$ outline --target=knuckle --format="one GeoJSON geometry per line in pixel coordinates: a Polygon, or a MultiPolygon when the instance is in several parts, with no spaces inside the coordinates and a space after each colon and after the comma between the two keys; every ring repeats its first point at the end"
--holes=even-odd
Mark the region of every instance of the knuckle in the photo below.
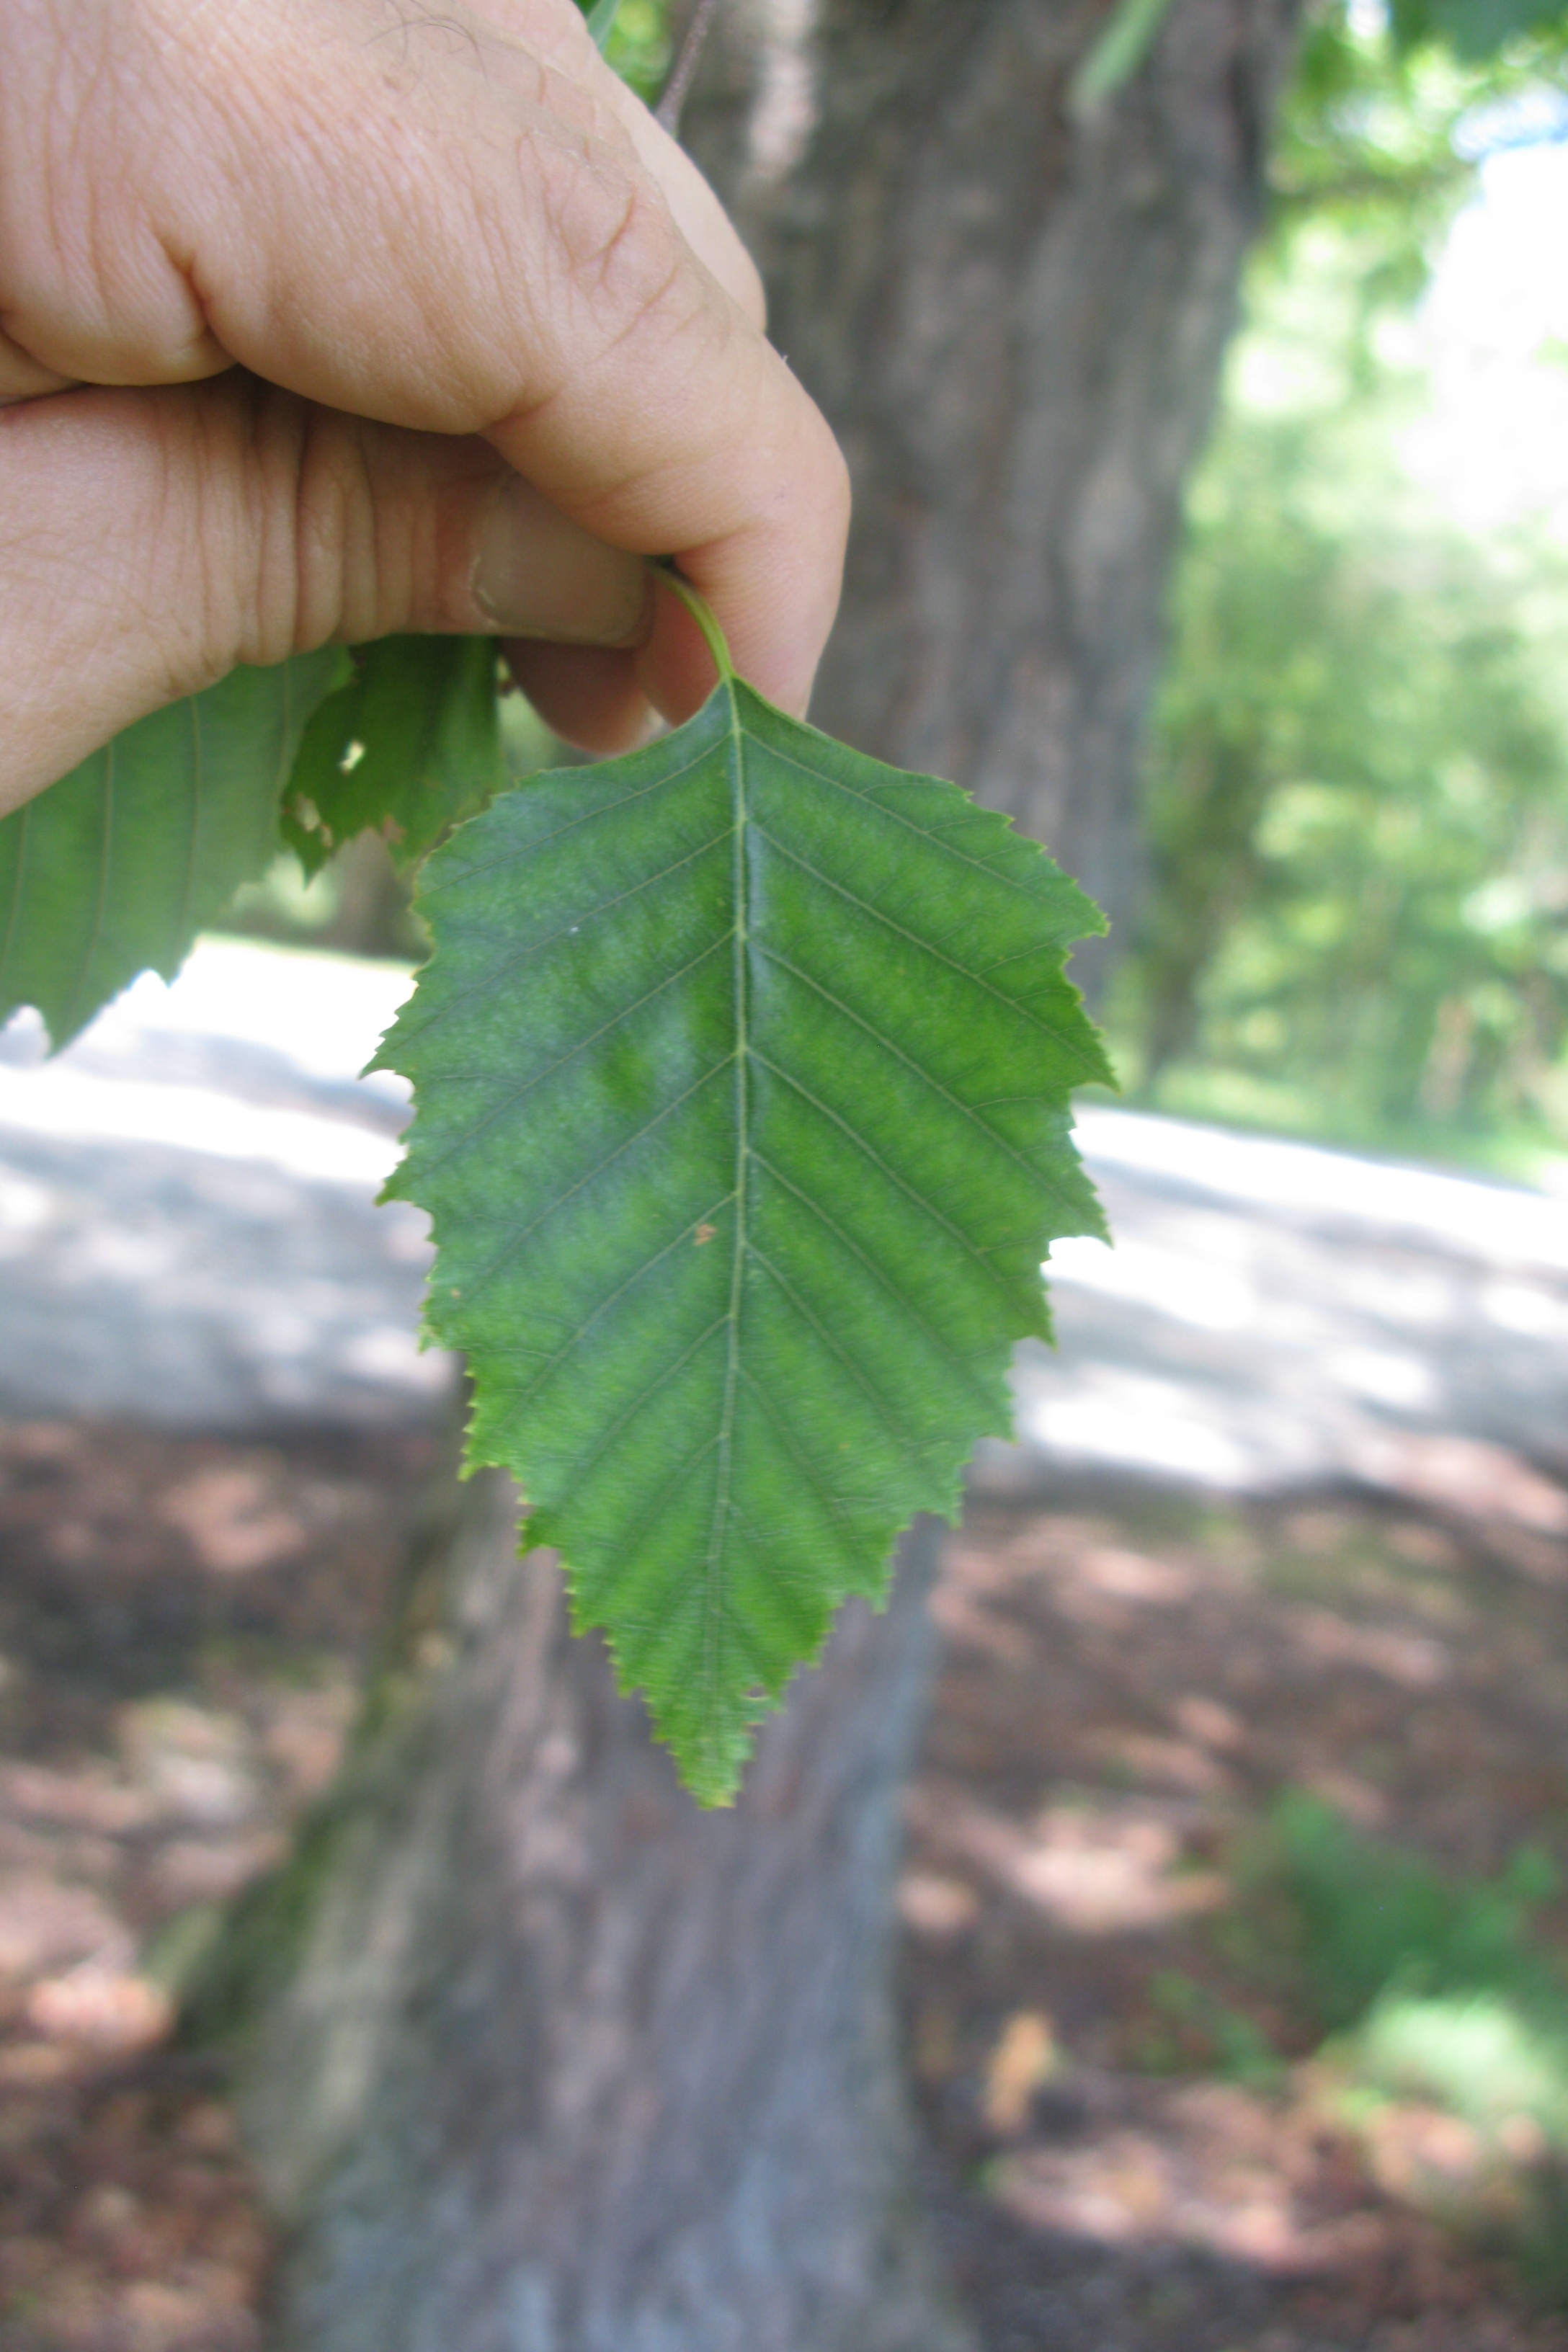
{"type": "MultiPolygon", "coordinates": [[[[690,270],[689,257],[661,190],[633,157],[585,142],[580,147],[557,147],[545,170],[543,190],[548,232],[563,281],[563,345],[570,339],[576,365],[581,365],[584,329],[605,349],[668,310],[690,270]]],[[[537,151],[531,151],[526,162],[537,169],[537,151]]]]}
{"type": "Polygon", "coordinates": [[[298,647],[320,643],[353,625],[368,583],[374,583],[378,570],[374,506],[364,462],[362,438],[342,420],[307,411],[289,477],[285,482],[281,525],[286,543],[279,572],[287,577],[293,600],[293,639],[298,647]]]}
{"type": "Polygon", "coordinates": [[[257,614],[286,652],[306,651],[337,637],[348,641],[376,635],[389,565],[367,446],[369,431],[349,417],[303,404],[277,420],[270,530],[262,541],[257,614]]]}
{"type": "Polygon", "coordinates": [[[444,629],[464,622],[474,514],[499,463],[487,446],[416,434],[342,415],[249,379],[201,387],[194,402],[203,411],[195,482],[184,511],[195,518],[194,543],[177,568],[202,636],[198,658],[215,677],[239,662],[265,667],[331,642],[363,643],[398,628],[444,629]]]}
{"type": "Polygon", "coordinates": [[[204,341],[205,325],[177,262],[163,247],[160,218],[163,184],[185,167],[170,151],[184,142],[194,109],[182,98],[174,50],[153,0],[127,0],[116,10],[68,10],[63,29],[46,7],[20,47],[24,62],[0,86],[0,307],[14,339],[56,372],[111,383],[177,381],[205,370],[192,361],[204,341]]]}
{"type": "Polygon", "coordinates": [[[240,573],[237,547],[232,440],[216,402],[201,392],[181,388],[132,395],[146,428],[129,509],[128,543],[137,575],[132,600],[148,625],[164,671],[163,699],[174,699],[208,685],[244,657],[240,573]]]}
{"type": "Polygon", "coordinates": [[[304,403],[250,379],[226,379],[188,396],[190,430],[184,459],[195,475],[190,510],[197,520],[188,577],[201,585],[192,603],[200,612],[205,665],[217,676],[238,662],[270,665],[331,637],[341,606],[345,531],[342,502],[312,456],[309,411],[304,403]]]}

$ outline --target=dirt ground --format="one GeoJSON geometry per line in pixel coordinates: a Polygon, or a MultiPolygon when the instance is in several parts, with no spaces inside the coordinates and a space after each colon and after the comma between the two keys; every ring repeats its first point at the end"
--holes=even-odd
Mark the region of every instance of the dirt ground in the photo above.
{"type": "MultiPolygon", "coordinates": [[[[1350,2113],[1315,2020],[1256,1963],[1237,1861],[1281,1789],[1317,1791],[1356,1825],[1464,1874],[1495,1874],[1525,1840],[1568,1858],[1568,1548],[1458,1477],[1439,1508],[1394,1510],[1345,1496],[1281,1507],[1202,1506],[1131,1488],[1064,1491],[1046,1508],[979,1509],[952,1548],[939,1605],[946,1647],[937,1703],[910,1804],[902,1996],[931,2192],[952,2265],[997,2352],[1568,2352],[1568,2318],[1537,2309],[1486,2237],[1438,2217],[1484,2209],[1495,2158],[1455,2116],[1406,2099],[1350,2113]]],[[[0,1424],[0,2352],[253,2352],[269,2245],[214,2068],[169,2051],[167,1983],[212,1907],[279,1853],[290,1818],[332,1773],[429,1450],[420,1439],[240,1445],[61,1425],[0,1424]]],[[[1541,1931],[1568,1950],[1568,1910],[1558,1905],[1541,1931]]],[[[1525,2134],[1513,2151],[1524,2174],[1540,2156],[1525,2134]]]]}
{"type": "MultiPolygon", "coordinates": [[[[1346,1499],[1286,1508],[1208,1508],[1126,1490],[1072,1497],[1048,1515],[977,1514],[952,1548],[939,1603],[947,1658],[911,1806],[905,1983],[913,2075],[944,2179],[970,2193],[942,2200],[957,2270],[985,2320],[987,2352],[1543,2352],[1568,2345],[1568,2320],[1531,2312],[1507,2266],[1432,2214],[1479,2201],[1481,2149],[1461,2122],[1416,2102],[1386,2102],[1353,2131],[1317,2051],[1323,2028],[1258,1978],[1232,1925],[1228,1863],[1281,1789],[1314,1791],[1359,1827],[1464,1874],[1496,1874],[1523,1841],[1562,1850],[1568,1827],[1568,1550],[1500,1525],[1391,1513],[1346,1499]],[[1235,2080],[1237,2023],[1244,2058],[1278,2052],[1267,2089],[1235,2080]]],[[[1541,1926],[1559,1944],[1568,1923],[1560,1905],[1541,1926]]]]}

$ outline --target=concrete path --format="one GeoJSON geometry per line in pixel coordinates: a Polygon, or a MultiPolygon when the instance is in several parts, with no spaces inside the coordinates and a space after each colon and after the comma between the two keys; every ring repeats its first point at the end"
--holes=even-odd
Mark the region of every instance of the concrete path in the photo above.
{"type": "MultiPolygon", "coordinates": [[[[174,990],[143,979],[53,1063],[28,1015],[0,1034],[0,1412],[130,1415],[169,1426],[245,1429],[300,1417],[361,1423],[420,1419],[437,1411],[452,1376],[445,1358],[417,1352],[414,1332],[428,1247],[417,1213],[373,1205],[407,1108],[400,1080],[354,1077],[410,984],[405,970],[216,940],[201,944],[174,990]]],[[[1092,1465],[1243,1493],[1348,1482],[1434,1495],[1445,1480],[1493,1482],[1503,1515],[1551,1533],[1568,1524],[1568,1499],[1547,1471],[1568,1475],[1568,1203],[1506,1187],[1098,1107],[1082,1112],[1079,1137],[1104,1197],[1118,1243],[1060,1244],[1051,1264],[1060,1349],[1026,1348],[1017,1363],[1018,1444],[985,1446],[975,1475],[988,1489],[1026,1488],[1066,1466],[1092,1465]]]]}
{"type": "Polygon", "coordinates": [[[40,1026],[25,1013],[0,1034],[0,1412],[128,1416],[166,1426],[239,1430],[299,1419],[362,1423],[420,1420],[436,1411],[453,1377],[447,1359],[419,1352],[415,1337],[428,1253],[425,1218],[402,1203],[377,1210],[374,1196],[395,1160],[409,1091],[400,1079],[355,1077],[412,982],[406,969],[212,940],[199,945],[173,990],[144,976],[59,1057],[46,1061],[40,1026]]]}
{"type": "Polygon", "coordinates": [[[1118,1110],[1088,1108],[1080,1115],[1078,1138],[1101,1192],[1116,1244],[1059,1244],[1050,1264],[1059,1348],[1025,1347],[1016,1371],[1021,1454],[987,1448],[984,1476],[1026,1481],[1036,1465],[1091,1463],[1237,1492],[1281,1490],[1343,1481],[1438,1496],[1443,1479],[1501,1481],[1527,1522],[1568,1529],[1568,1499],[1542,1492],[1527,1505],[1528,1475],[1506,1466],[1502,1454],[1568,1472],[1568,1202],[1506,1186],[1118,1110]]]}

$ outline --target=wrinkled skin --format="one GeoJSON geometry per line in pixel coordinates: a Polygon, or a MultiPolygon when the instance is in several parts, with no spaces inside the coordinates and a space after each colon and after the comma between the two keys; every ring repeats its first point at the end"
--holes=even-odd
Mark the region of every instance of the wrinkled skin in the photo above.
{"type": "Polygon", "coordinates": [[[843,461],[819,414],[764,338],[758,278],[707,184],[598,57],[573,0],[493,0],[427,12],[414,0],[0,0],[0,810],[18,804],[135,719],[245,663],[403,630],[494,633],[545,718],[591,750],[614,751],[697,707],[712,677],[700,635],[672,593],[651,586],[645,557],[671,553],[715,608],[741,669],[784,708],[802,712],[837,604],[848,501],[843,461]]]}

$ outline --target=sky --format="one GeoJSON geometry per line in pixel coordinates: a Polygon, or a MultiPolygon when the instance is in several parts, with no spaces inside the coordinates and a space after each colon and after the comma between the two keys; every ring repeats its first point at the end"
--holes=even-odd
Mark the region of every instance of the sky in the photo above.
{"type": "Polygon", "coordinates": [[[1519,117],[1479,129],[1480,189],[1455,224],[1417,322],[1418,350],[1431,373],[1432,413],[1407,434],[1404,454],[1409,467],[1455,519],[1472,530],[1488,530],[1543,513],[1568,541],[1568,122],[1562,114],[1519,117]]]}

